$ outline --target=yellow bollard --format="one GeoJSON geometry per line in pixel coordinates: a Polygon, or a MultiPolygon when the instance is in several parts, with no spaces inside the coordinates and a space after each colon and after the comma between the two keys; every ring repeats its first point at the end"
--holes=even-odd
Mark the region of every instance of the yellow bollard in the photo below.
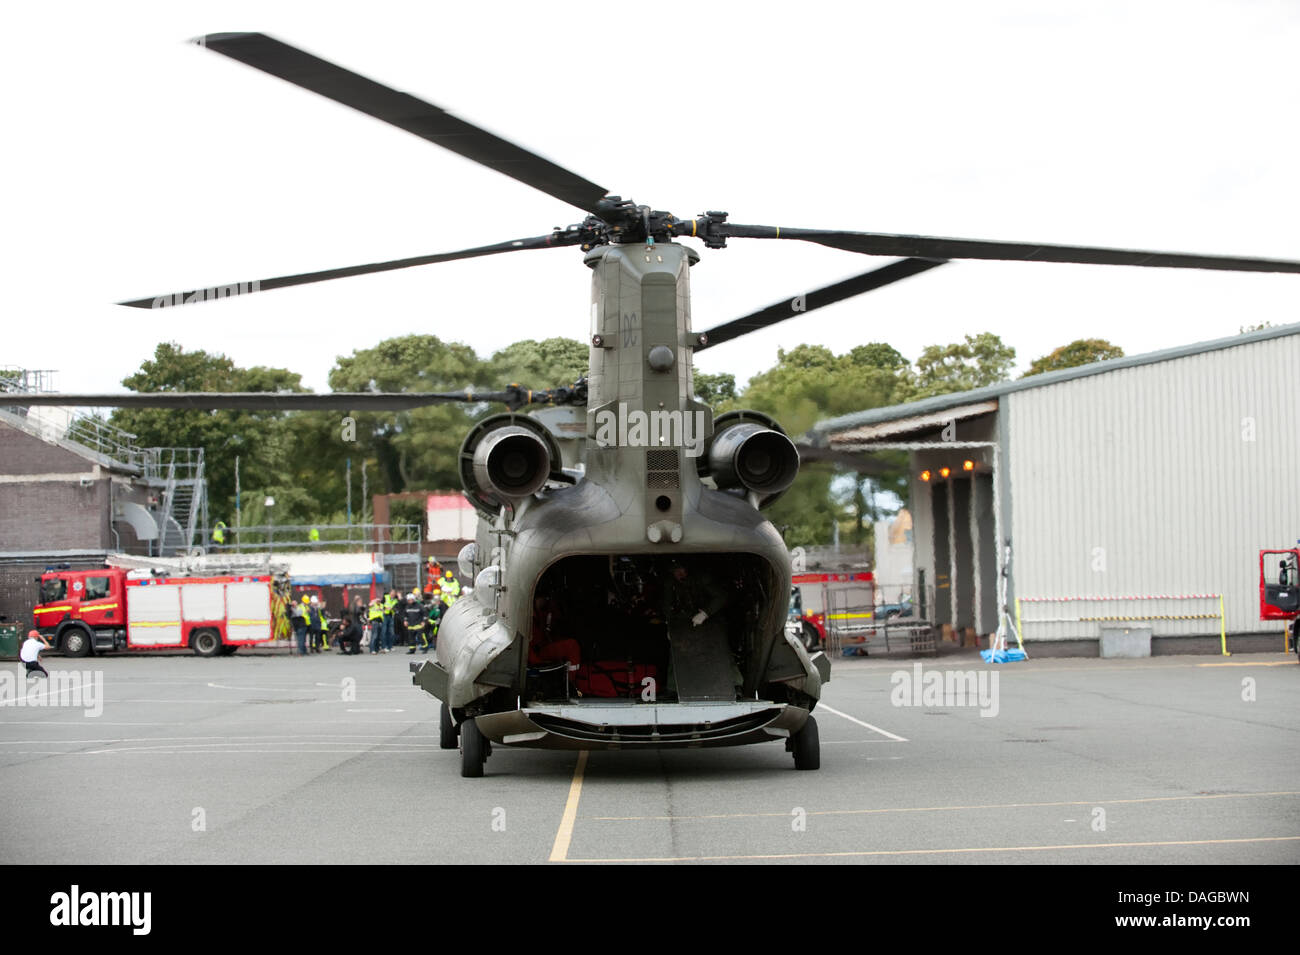
{"type": "Polygon", "coordinates": [[[1224,612],[1223,597],[1221,593],[1219,596],[1221,631],[1221,643],[1222,655],[1227,656],[1231,655],[1227,649],[1226,644],[1226,622],[1224,612]]]}

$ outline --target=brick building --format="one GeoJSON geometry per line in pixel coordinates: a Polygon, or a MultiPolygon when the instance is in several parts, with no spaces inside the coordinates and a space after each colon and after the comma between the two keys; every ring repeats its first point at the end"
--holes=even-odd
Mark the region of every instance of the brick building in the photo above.
{"type": "Polygon", "coordinates": [[[95,417],[74,415],[69,409],[5,407],[0,403],[0,616],[24,622],[33,604],[35,579],[49,564],[68,563],[74,566],[98,566],[109,552],[158,557],[186,553],[206,518],[201,449],[141,449],[131,443],[132,436],[95,417]]]}

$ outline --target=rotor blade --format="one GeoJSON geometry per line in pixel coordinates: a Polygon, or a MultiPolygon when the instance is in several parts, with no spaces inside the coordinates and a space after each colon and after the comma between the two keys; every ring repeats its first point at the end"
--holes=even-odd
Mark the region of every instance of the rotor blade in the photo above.
{"type": "Polygon", "coordinates": [[[186,392],[116,393],[108,394],[0,393],[0,407],[29,406],[52,406],[222,410],[258,410],[401,411],[442,403],[508,402],[514,396],[508,392],[475,392],[468,389],[462,392],[344,393],[310,394],[304,393],[246,392],[242,393],[186,392]]]}
{"type": "Polygon", "coordinates": [[[523,148],[456,117],[434,105],[388,87],[260,33],[225,33],[207,35],[194,42],[241,62],[405,130],[595,215],[606,189],[523,148]]]}
{"type": "Polygon", "coordinates": [[[796,316],[880,287],[945,264],[945,260],[910,258],[904,259],[772,305],[758,311],[715,327],[704,332],[705,343],[693,347],[695,352],[729,341],[796,316]]]}
{"type": "Polygon", "coordinates": [[[121,302],[117,304],[140,308],[159,308],[201,302],[287,287],[308,284],[336,279],[521,250],[563,246],[580,242],[581,238],[577,232],[557,232],[549,235],[519,239],[492,245],[451,252],[381,262],[217,286],[121,302]]]}
{"type": "Polygon", "coordinates": [[[1264,272],[1300,272],[1300,261],[1117,249],[1086,246],[1067,246],[995,241],[746,225],[723,222],[714,227],[725,237],[796,239],[863,254],[950,259],[980,259],[1177,268],[1264,272]]]}

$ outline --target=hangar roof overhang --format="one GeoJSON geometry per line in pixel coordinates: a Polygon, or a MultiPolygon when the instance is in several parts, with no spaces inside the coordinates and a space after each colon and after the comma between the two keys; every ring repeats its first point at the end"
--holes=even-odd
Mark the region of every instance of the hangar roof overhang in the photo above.
{"type": "Polygon", "coordinates": [[[946,394],[898,405],[865,410],[821,421],[814,425],[811,437],[818,443],[833,447],[848,442],[855,443],[899,435],[942,425],[955,418],[971,417],[996,411],[999,398],[1012,393],[1127,368],[1141,366],[1293,335],[1300,335],[1300,322],[1200,343],[1192,344],[1045,373],[963,392],[946,394]]]}
{"type": "Polygon", "coordinates": [[[907,416],[874,424],[866,424],[834,432],[828,436],[831,447],[870,441],[878,441],[931,430],[942,427],[953,421],[968,419],[998,411],[997,398],[947,408],[943,410],[907,416]]]}

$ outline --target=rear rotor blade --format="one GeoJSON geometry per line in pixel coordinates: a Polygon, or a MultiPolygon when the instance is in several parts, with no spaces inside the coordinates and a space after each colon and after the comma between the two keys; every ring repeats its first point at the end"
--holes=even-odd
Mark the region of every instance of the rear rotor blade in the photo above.
{"type": "Polygon", "coordinates": [[[512,396],[506,392],[465,392],[346,393],[311,394],[303,393],[246,392],[242,393],[168,392],[92,394],[28,393],[0,393],[0,406],[57,406],[214,410],[248,410],[271,411],[312,410],[345,411],[403,411],[440,403],[507,402],[512,396]]]}
{"type": "Polygon", "coordinates": [[[1300,273],[1300,262],[1274,259],[1193,254],[981,240],[746,225],[723,222],[715,226],[719,234],[725,237],[795,239],[862,254],[947,259],[978,259],[1024,261],[1263,272],[1300,273]]]}
{"type": "Polygon", "coordinates": [[[527,238],[463,250],[375,263],[217,286],[121,302],[117,304],[140,308],[159,308],[205,301],[336,279],[521,250],[545,248],[576,244],[582,240],[578,232],[557,232],[550,235],[527,238]]]}
{"type": "Polygon", "coordinates": [[[440,108],[408,94],[390,88],[261,33],[228,33],[207,35],[194,42],[239,61],[407,131],[594,215],[600,200],[608,190],[525,149],[454,116],[440,108]]]}
{"type": "Polygon", "coordinates": [[[793,298],[776,303],[758,311],[715,327],[703,333],[705,342],[694,347],[695,353],[805,313],[880,287],[945,264],[944,260],[911,258],[901,260],[793,298]]]}

